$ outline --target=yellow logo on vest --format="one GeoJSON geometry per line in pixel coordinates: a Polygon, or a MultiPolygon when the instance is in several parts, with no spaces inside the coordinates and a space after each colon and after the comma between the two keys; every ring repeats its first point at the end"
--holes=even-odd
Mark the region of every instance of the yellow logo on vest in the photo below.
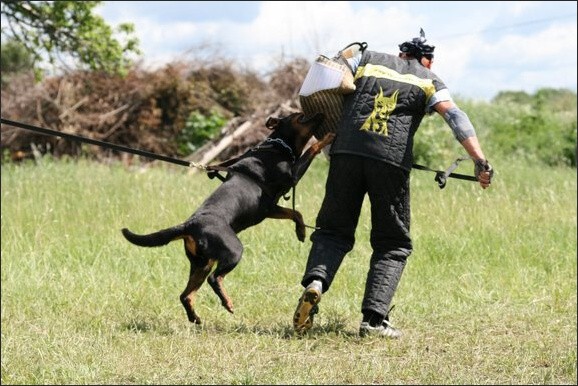
{"type": "Polygon", "coordinates": [[[387,120],[395,108],[396,107],[399,90],[396,90],[390,97],[386,97],[383,95],[383,91],[380,87],[380,92],[375,98],[374,108],[372,112],[359,130],[365,130],[372,131],[385,136],[388,136],[387,120]]]}

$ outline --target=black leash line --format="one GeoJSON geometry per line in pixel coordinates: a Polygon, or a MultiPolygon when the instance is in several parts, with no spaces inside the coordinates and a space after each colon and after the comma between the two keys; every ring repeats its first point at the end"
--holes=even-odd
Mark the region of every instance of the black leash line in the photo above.
{"type": "MultiPolygon", "coordinates": [[[[218,165],[208,166],[203,165],[153,153],[106,142],[92,139],[77,135],[57,131],[27,124],[11,120],[0,118],[1,123],[28,130],[48,135],[71,139],[90,144],[125,152],[139,155],[154,159],[168,162],[184,166],[190,167],[194,166],[204,170],[209,170],[208,173],[209,178],[218,177],[222,182],[225,178],[218,173],[219,170],[226,170],[225,164],[232,161],[230,160],[218,165]]],[[[295,210],[295,186],[293,186],[293,210],[295,210]]],[[[305,224],[305,227],[316,229],[315,227],[305,224]]]]}
{"type": "Polygon", "coordinates": [[[81,136],[39,127],[19,122],[1,118],[1,123],[28,130],[48,135],[71,139],[76,140],[77,141],[125,152],[139,155],[171,163],[189,167],[193,166],[197,164],[183,160],[157,154],[120,145],[110,143],[88,138],[81,136]]]}
{"type": "MultiPolygon", "coordinates": [[[[40,127],[3,118],[0,118],[1,123],[31,131],[37,132],[42,134],[66,138],[119,151],[140,155],[149,158],[163,161],[187,167],[196,167],[203,170],[207,170],[207,166],[192,162],[157,154],[150,152],[110,143],[81,136],[40,127]]],[[[454,173],[451,172],[458,166],[458,163],[467,158],[459,158],[445,171],[438,171],[425,166],[414,164],[411,167],[421,170],[431,171],[436,173],[435,179],[441,190],[445,187],[448,177],[453,178],[477,182],[477,178],[473,176],[454,173]]],[[[213,171],[211,178],[215,176],[213,171]]]]}
{"type": "Polygon", "coordinates": [[[428,167],[416,164],[411,165],[415,169],[422,170],[431,171],[436,173],[435,177],[435,181],[438,182],[440,189],[444,188],[447,182],[448,177],[465,180],[477,182],[478,181],[475,176],[452,173],[458,166],[459,163],[464,160],[471,159],[470,157],[460,157],[445,171],[434,170],[428,167]]]}

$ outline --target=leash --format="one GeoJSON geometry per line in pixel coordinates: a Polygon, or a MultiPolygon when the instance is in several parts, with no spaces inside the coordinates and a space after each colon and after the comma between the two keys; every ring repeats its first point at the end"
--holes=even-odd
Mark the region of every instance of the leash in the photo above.
{"type": "Polygon", "coordinates": [[[416,164],[411,165],[415,169],[422,170],[431,171],[436,173],[434,180],[437,182],[440,189],[444,188],[447,182],[447,178],[453,178],[477,182],[478,181],[475,176],[452,173],[458,166],[460,162],[472,158],[468,156],[466,157],[461,157],[455,160],[449,168],[444,171],[434,170],[428,167],[416,164]]]}
{"type": "Polygon", "coordinates": [[[149,158],[163,161],[187,167],[195,167],[204,170],[208,169],[205,165],[157,154],[142,150],[132,148],[103,141],[93,139],[73,134],[58,131],[10,120],[1,117],[1,123],[39,133],[54,136],[76,140],[77,141],[125,152],[140,155],[149,158]]]}
{"type": "MultiPolygon", "coordinates": [[[[266,138],[262,143],[253,148],[248,150],[241,155],[225,161],[219,164],[205,166],[208,173],[209,178],[212,179],[215,177],[219,178],[221,181],[225,181],[225,177],[218,172],[221,171],[228,172],[228,167],[240,160],[244,156],[251,152],[259,150],[268,150],[270,149],[264,146],[265,145],[269,144],[273,146],[276,144],[280,145],[284,150],[288,151],[292,159],[292,163],[295,163],[296,159],[293,151],[290,146],[285,143],[281,138],[266,138]]],[[[286,200],[289,198],[285,198],[286,200]]]]}
{"type": "MultiPolygon", "coordinates": [[[[70,139],[115,150],[134,154],[187,167],[195,167],[205,171],[210,179],[216,177],[222,181],[227,178],[220,174],[219,171],[228,171],[228,167],[238,161],[243,155],[225,161],[215,165],[204,165],[197,163],[183,160],[128,147],[85,137],[78,135],[57,131],[3,118],[0,118],[0,123],[43,134],[70,139]]],[[[269,139],[264,142],[277,143],[290,152],[293,162],[295,162],[295,156],[289,146],[280,139],[269,139]]],[[[295,210],[295,184],[292,187],[293,210],[295,210]]],[[[261,144],[255,148],[249,151],[254,151],[260,148],[261,144]]],[[[309,225],[305,225],[307,228],[317,229],[309,225]]],[[[287,200],[289,197],[282,197],[287,200]]]]}
{"type": "MultiPolygon", "coordinates": [[[[194,167],[207,172],[210,178],[218,177],[222,182],[225,178],[217,172],[220,170],[225,171],[227,166],[237,161],[239,157],[216,165],[207,166],[198,163],[170,157],[107,142],[93,139],[73,134],[57,131],[3,118],[0,118],[1,123],[31,131],[47,135],[55,136],[74,140],[115,150],[143,156],[149,158],[188,167],[194,167]]],[[[435,170],[425,166],[414,164],[411,166],[416,169],[436,172],[435,179],[441,190],[445,187],[448,178],[453,178],[477,182],[477,178],[473,176],[454,173],[452,173],[457,167],[458,163],[470,157],[460,157],[445,171],[435,170]]],[[[284,142],[282,146],[288,147],[284,142]]],[[[293,159],[296,158],[292,153],[293,159]]]]}
{"type": "MultiPolygon", "coordinates": [[[[153,159],[188,167],[194,167],[199,169],[205,171],[210,179],[216,177],[222,181],[227,179],[218,172],[221,171],[228,171],[228,167],[238,161],[244,154],[215,165],[205,165],[157,154],[150,152],[85,137],[78,135],[62,132],[3,118],[0,118],[1,123],[39,133],[59,137],[66,138],[123,152],[131,153],[153,159]]],[[[436,172],[435,179],[441,190],[445,187],[448,178],[454,178],[478,182],[474,176],[452,173],[457,167],[460,162],[471,157],[460,157],[445,171],[438,171],[422,165],[414,164],[411,166],[416,169],[436,172]]],[[[290,153],[295,164],[295,156],[289,146],[280,139],[267,139],[268,142],[277,143],[290,152],[290,153]]],[[[296,182],[292,186],[292,205],[294,211],[295,209],[295,190],[296,182]]],[[[305,224],[305,228],[316,229],[320,228],[305,224]]],[[[250,150],[253,151],[259,149],[261,145],[250,150]]],[[[286,201],[289,198],[282,196],[286,201]]]]}

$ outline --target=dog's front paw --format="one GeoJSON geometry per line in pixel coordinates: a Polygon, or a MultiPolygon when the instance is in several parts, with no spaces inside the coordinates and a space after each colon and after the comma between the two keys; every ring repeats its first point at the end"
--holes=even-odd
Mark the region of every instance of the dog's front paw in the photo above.
{"type": "Polygon", "coordinates": [[[303,242],[305,241],[306,233],[306,229],[304,225],[302,224],[296,224],[296,229],[295,229],[297,237],[299,241],[303,242]]]}
{"type": "Polygon", "coordinates": [[[303,218],[302,214],[298,211],[294,210],[296,211],[293,211],[293,219],[295,223],[295,230],[297,237],[299,241],[303,242],[305,241],[306,231],[306,227],[303,218]]]}

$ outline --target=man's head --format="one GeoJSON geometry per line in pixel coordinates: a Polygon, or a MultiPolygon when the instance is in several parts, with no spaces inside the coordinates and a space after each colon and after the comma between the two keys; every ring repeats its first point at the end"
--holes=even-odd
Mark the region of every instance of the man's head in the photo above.
{"type": "Polygon", "coordinates": [[[420,37],[413,38],[411,41],[407,41],[399,45],[400,52],[399,56],[405,58],[416,58],[424,67],[430,68],[433,61],[435,46],[425,44],[426,40],[424,30],[420,28],[420,37]]]}

